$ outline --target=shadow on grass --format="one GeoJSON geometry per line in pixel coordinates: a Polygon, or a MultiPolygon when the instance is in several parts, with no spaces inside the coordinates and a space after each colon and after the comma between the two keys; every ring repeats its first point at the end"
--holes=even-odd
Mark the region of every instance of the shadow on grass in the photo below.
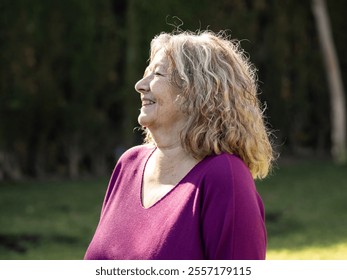
{"type": "Polygon", "coordinates": [[[266,214],[266,224],[268,233],[272,236],[282,236],[291,234],[299,231],[302,230],[304,226],[298,221],[287,217],[285,217],[284,213],[280,211],[268,211],[266,214]]]}
{"type": "Polygon", "coordinates": [[[26,253],[30,248],[37,247],[46,242],[53,242],[59,244],[75,244],[79,242],[79,239],[75,237],[62,235],[55,235],[47,236],[36,234],[16,234],[18,235],[0,233],[0,246],[6,250],[11,251],[22,254],[26,253]]]}
{"type": "Polygon", "coordinates": [[[107,184],[103,178],[85,181],[49,181],[45,182],[35,181],[11,183],[0,183],[0,237],[0,259],[81,259],[94,231],[99,218],[102,201],[107,184]]]}
{"type": "Polygon", "coordinates": [[[270,211],[266,213],[266,224],[268,235],[269,249],[279,249],[298,250],[310,247],[330,247],[336,245],[336,244],[347,243],[347,228],[342,220],[340,223],[324,223],[323,220],[321,225],[312,224],[295,218],[296,217],[288,217],[285,212],[277,211],[270,211]]]}

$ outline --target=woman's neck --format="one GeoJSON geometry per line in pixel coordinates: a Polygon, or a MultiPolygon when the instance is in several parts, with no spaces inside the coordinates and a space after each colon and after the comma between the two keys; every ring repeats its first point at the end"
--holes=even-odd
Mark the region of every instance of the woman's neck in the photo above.
{"type": "Polygon", "coordinates": [[[150,182],[155,185],[170,185],[174,186],[199,162],[185,151],[181,145],[172,145],[163,147],[159,145],[154,152],[147,163],[147,174],[149,179],[150,177],[150,182]]]}
{"type": "Polygon", "coordinates": [[[165,155],[169,156],[173,153],[178,152],[183,152],[183,148],[181,144],[180,133],[180,129],[178,129],[178,125],[174,125],[169,128],[165,128],[159,127],[155,128],[148,128],[155,143],[158,149],[165,155]]]}
{"type": "Polygon", "coordinates": [[[152,130],[151,133],[157,148],[153,155],[153,159],[158,169],[164,172],[169,170],[178,165],[184,163],[193,162],[197,161],[182,147],[180,138],[178,133],[172,134],[174,133],[152,133],[152,130]]]}
{"type": "Polygon", "coordinates": [[[189,159],[192,158],[183,148],[180,144],[175,144],[173,145],[167,146],[163,146],[157,145],[157,150],[156,148],[155,156],[157,164],[161,165],[163,164],[170,163],[174,165],[181,162],[189,159]]]}

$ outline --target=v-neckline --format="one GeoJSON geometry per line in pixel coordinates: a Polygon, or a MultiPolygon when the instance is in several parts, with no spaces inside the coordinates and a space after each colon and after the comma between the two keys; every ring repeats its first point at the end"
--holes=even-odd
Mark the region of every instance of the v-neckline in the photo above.
{"type": "Polygon", "coordinates": [[[179,180],[177,184],[166,193],[157,200],[154,203],[147,207],[145,207],[143,202],[144,202],[143,190],[144,184],[144,175],[146,168],[148,162],[151,157],[157,148],[158,147],[154,147],[152,151],[149,153],[142,166],[142,172],[140,185],[139,196],[140,204],[142,208],[142,209],[147,210],[151,209],[158,205],[161,202],[179,187],[190,175],[204,159],[203,159],[198,162],[183,176],[181,180],[179,180]]]}

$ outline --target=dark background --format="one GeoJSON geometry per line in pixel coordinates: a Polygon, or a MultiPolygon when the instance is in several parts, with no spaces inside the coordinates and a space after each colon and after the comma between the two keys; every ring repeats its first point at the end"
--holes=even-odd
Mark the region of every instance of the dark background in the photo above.
{"type": "MultiPolygon", "coordinates": [[[[239,40],[258,70],[260,98],[267,106],[267,120],[274,132],[276,147],[282,159],[295,158],[330,158],[330,113],[329,94],[323,60],[310,0],[260,0],[252,1],[230,0],[195,0],[187,1],[179,0],[153,1],[137,0],[62,0],[58,1],[48,0],[2,0],[0,5],[0,180],[18,180],[30,178],[77,178],[109,174],[119,154],[127,148],[141,142],[141,133],[136,129],[138,110],[140,106],[139,97],[133,88],[136,81],[141,78],[149,55],[149,44],[152,37],[163,31],[171,31],[179,24],[183,30],[209,29],[214,31],[227,30],[231,37],[239,40]]],[[[347,1],[335,0],[327,3],[343,80],[347,74],[347,23],[345,14],[347,1]]]]}

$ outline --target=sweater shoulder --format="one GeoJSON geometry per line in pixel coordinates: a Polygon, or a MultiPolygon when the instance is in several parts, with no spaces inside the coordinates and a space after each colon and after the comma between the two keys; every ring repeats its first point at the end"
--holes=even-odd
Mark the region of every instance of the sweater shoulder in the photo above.
{"type": "Polygon", "coordinates": [[[233,193],[234,191],[239,189],[244,190],[246,189],[253,190],[255,189],[255,183],[249,169],[245,163],[238,156],[230,154],[222,153],[224,154],[210,156],[207,160],[204,170],[204,187],[206,194],[210,192],[221,192],[228,196],[227,194],[233,193]]]}
{"type": "Polygon", "coordinates": [[[246,164],[242,161],[242,159],[235,155],[226,153],[221,153],[223,154],[215,155],[211,156],[207,158],[208,163],[207,164],[207,173],[210,175],[217,176],[215,177],[226,175],[234,176],[238,176],[238,174],[241,176],[250,176],[251,178],[251,174],[249,169],[246,164]]]}

